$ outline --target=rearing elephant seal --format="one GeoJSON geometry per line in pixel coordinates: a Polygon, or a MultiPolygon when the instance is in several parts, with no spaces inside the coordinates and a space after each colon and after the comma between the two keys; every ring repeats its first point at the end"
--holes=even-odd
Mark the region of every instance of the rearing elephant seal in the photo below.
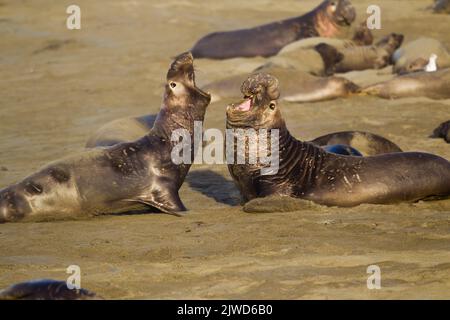
{"type": "MultiPolygon", "coordinates": [[[[365,203],[374,204],[385,204],[406,201],[416,201],[432,197],[450,197],[450,162],[440,157],[424,153],[396,153],[367,157],[343,156],[329,153],[310,143],[300,141],[291,136],[281,115],[278,99],[280,95],[277,79],[267,74],[258,74],[252,76],[243,83],[241,90],[245,100],[227,107],[227,128],[234,130],[234,136],[248,142],[245,151],[246,159],[245,164],[228,163],[230,173],[240,190],[245,202],[256,198],[270,196],[287,196],[309,200],[322,205],[348,207],[365,203]],[[258,159],[258,150],[265,146],[249,147],[246,131],[237,129],[267,129],[270,135],[270,148],[273,159],[276,155],[273,150],[278,151],[279,167],[263,173],[261,169],[267,169],[268,165],[261,161],[249,162],[250,157],[258,159]],[[276,134],[274,129],[278,130],[279,139],[272,142],[272,135],[276,134]]],[[[234,151],[239,150],[234,143],[234,151]]]]}
{"type": "Polygon", "coordinates": [[[266,57],[275,55],[285,46],[300,39],[312,37],[332,37],[337,35],[342,27],[351,25],[357,16],[354,8],[349,0],[326,0],[312,11],[302,16],[272,23],[248,29],[244,29],[232,31],[211,33],[199,40],[191,50],[195,58],[225,59],[239,57],[251,57],[262,56],[266,57]]]}
{"type": "Polygon", "coordinates": [[[72,217],[81,214],[99,214],[128,212],[136,210],[159,211],[171,214],[186,210],[178,193],[191,165],[186,163],[176,164],[172,161],[171,153],[175,143],[171,138],[174,130],[185,129],[190,135],[193,147],[194,121],[203,121],[207,107],[211,99],[210,95],[196,87],[192,54],[184,53],[176,58],[168,71],[163,102],[161,109],[150,132],[139,140],[120,144],[107,148],[94,149],[52,163],[20,182],[0,191],[0,222],[16,221],[29,216],[72,217]]]}

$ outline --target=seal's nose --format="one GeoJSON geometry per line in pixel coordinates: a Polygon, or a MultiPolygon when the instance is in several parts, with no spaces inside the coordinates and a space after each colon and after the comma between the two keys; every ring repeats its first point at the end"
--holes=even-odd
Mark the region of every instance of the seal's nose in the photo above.
{"type": "Polygon", "coordinates": [[[17,192],[13,189],[7,189],[0,191],[0,223],[11,221],[18,220],[30,213],[30,207],[28,202],[24,196],[17,192]]]}
{"type": "Polygon", "coordinates": [[[190,52],[186,52],[177,56],[172,63],[169,70],[167,74],[167,80],[170,80],[186,76],[186,74],[189,78],[193,78],[194,74],[194,70],[193,65],[194,58],[190,52]]]}

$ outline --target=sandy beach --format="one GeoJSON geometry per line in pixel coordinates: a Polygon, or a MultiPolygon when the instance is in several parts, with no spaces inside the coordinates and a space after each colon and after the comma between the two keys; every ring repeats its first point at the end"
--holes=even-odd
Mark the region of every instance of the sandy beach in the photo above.
{"type": "MultiPolygon", "coordinates": [[[[13,223],[0,225],[0,289],[18,282],[40,278],[67,279],[66,268],[70,265],[80,265],[82,286],[110,299],[450,299],[450,200],[393,205],[364,205],[353,208],[306,207],[295,212],[255,214],[244,213],[239,203],[239,195],[225,165],[194,165],[180,192],[181,198],[190,211],[182,218],[159,214],[108,216],[71,220],[13,223]],[[369,290],[366,284],[369,265],[379,265],[382,276],[382,290],[369,290]]],[[[174,56],[191,48],[195,41],[208,32],[246,27],[303,14],[321,1],[267,0],[238,1],[162,0],[76,0],[82,11],[82,30],[67,30],[65,9],[74,1],[26,0],[0,0],[0,189],[18,181],[53,160],[82,151],[87,139],[101,126],[117,118],[157,113],[161,103],[166,72],[174,56]]],[[[450,146],[441,139],[430,139],[429,135],[437,125],[450,119],[450,100],[434,100],[423,98],[384,100],[374,97],[354,97],[318,103],[282,103],[282,112],[290,130],[298,139],[307,140],[335,131],[362,130],[380,134],[396,143],[405,151],[424,151],[450,159],[450,146]]],[[[450,15],[435,15],[428,8],[433,1],[419,0],[377,0],[382,12],[382,29],[374,32],[376,40],[391,32],[404,33],[406,43],[422,36],[437,38],[450,48],[450,15]]],[[[199,60],[196,72],[198,84],[205,84],[258,64],[263,58],[217,62],[199,60]]],[[[224,129],[226,100],[209,105],[205,127],[224,129]]],[[[366,8],[374,1],[354,0],[359,22],[366,18],[366,8]]]]}

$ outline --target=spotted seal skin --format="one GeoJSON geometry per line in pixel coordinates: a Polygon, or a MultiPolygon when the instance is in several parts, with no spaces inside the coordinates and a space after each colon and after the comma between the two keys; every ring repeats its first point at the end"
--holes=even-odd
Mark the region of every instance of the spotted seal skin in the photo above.
{"type": "Polygon", "coordinates": [[[171,141],[173,130],[186,129],[190,134],[193,147],[194,121],[203,121],[207,107],[211,99],[210,95],[196,87],[192,54],[184,53],[176,58],[169,69],[162,106],[151,131],[136,141],[118,144],[108,148],[96,148],[52,163],[18,183],[0,191],[0,222],[10,222],[28,218],[56,218],[129,212],[137,210],[147,212],[161,212],[177,215],[186,209],[179,196],[178,192],[190,168],[190,164],[174,164],[171,155],[175,142],[171,141]]]}
{"type": "Polygon", "coordinates": [[[85,289],[69,289],[66,282],[46,279],[42,279],[40,280],[35,280],[16,284],[4,290],[0,291],[0,300],[102,300],[102,298],[94,293],[85,289]]]}
{"type": "Polygon", "coordinates": [[[285,46],[300,39],[312,37],[333,37],[337,35],[343,27],[347,27],[353,23],[356,17],[356,11],[349,0],[326,0],[313,10],[305,15],[252,28],[239,30],[213,33],[207,35],[198,41],[191,50],[195,58],[225,59],[239,57],[253,57],[260,56],[267,57],[275,55],[285,46]]]}
{"type": "MultiPolygon", "coordinates": [[[[267,129],[270,133],[274,129],[279,130],[279,139],[277,145],[279,152],[279,169],[271,175],[261,175],[261,169],[268,166],[263,164],[228,164],[229,171],[240,191],[244,202],[257,198],[272,196],[288,196],[312,201],[318,204],[329,206],[350,207],[362,204],[387,204],[403,202],[412,202],[429,198],[450,197],[450,162],[436,155],[414,152],[394,153],[369,157],[357,157],[332,154],[311,143],[299,141],[290,134],[281,115],[278,99],[280,95],[277,80],[269,75],[253,75],[242,85],[243,101],[227,106],[227,129],[267,129]]],[[[254,152],[256,148],[246,148],[247,159],[250,152],[254,152]]],[[[235,135],[244,134],[242,130],[235,135]]]]}
{"type": "Polygon", "coordinates": [[[355,149],[364,156],[372,156],[381,154],[403,152],[403,150],[397,145],[391,141],[379,135],[368,132],[360,131],[343,131],[324,135],[310,141],[313,144],[324,147],[324,146],[343,145],[349,146],[355,149]]]}
{"type": "Polygon", "coordinates": [[[361,90],[362,95],[372,95],[387,99],[395,99],[407,97],[426,97],[437,100],[450,98],[450,68],[446,68],[435,72],[428,72],[422,71],[398,76],[389,81],[383,82],[366,87],[361,90]]]}
{"type": "Polygon", "coordinates": [[[431,138],[442,138],[448,143],[450,143],[450,120],[441,124],[436,128],[431,136],[431,138]]]}
{"type": "Polygon", "coordinates": [[[342,49],[337,51],[344,57],[335,66],[335,72],[342,73],[353,71],[372,69],[381,69],[391,64],[392,62],[392,55],[403,43],[404,36],[400,34],[392,33],[385,37],[374,45],[368,46],[356,46],[342,49]]]}

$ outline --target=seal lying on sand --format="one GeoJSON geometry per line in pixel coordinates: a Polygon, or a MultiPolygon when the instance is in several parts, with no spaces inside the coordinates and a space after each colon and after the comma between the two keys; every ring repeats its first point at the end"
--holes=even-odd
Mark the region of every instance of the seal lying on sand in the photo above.
{"type": "Polygon", "coordinates": [[[406,97],[427,97],[433,99],[446,99],[450,98],[450,68],[432,72],[419,72],[398,76],[391,80],[366,87],[361,92],[365,94],[378,96],[382,98],[391,99],[406,97]]]}
{"type": "Polygon", "coordinates": [[[299,40],[288,45],[282,48],[276,56],[280,56],[294,51],[295,52],[302,50],[315,48],[316,46],[322,43],[332,46],[339,50],[344,48],[356,46],[365,46],[372,45],[373,41],[373,35],[370,29],[367,28],[367,23],[365,20],[361,25],[356,28],[353,38],[351,39],[328,38],[324,37],[315,37],[303,39],[299,40]]]}
{"type": "Polygon", "coordinates": [[[436,0],[434,5],[433,8],[434,12],[439,13],[450,13],[450,0],[436,0]]]}
{"type": "Polygon", "coordinates": [[[422,71],[429,61],[432,55],[436,55],[437,59],[436,62],[438,70],[450,67],[450,54],[445,46],[438,40],[431,38],[420,38],[402,46],[402,47],[395,51],[392,57],[394,65],[394,73],[403,74],[418,71],[422,71]]]}
{"type": "Polygon", "coordinates": [[[41,217],[46,216],[56,217],[67,216],[72,217],[79,214],[97,214],[129,212],[134,210],[159,211],[172,214],[186,210],[177,193],[190,169],[190,164],[175,165],[170,157],[175,142],[171,141],[172,132],[177,129],[185,129],[193,136],[194,121],[203,121],[206,109],[210,101],[210,95],[196,87],[192,54],[186,53],[177,57],[168,71],[163,104],[152,129],[149,133],[137,141],[119,144],[109,148],[98,148],[52,163],[17,184],[0,191],[0,222],[14,221],[29,216],[41,217]]]}
{"type": "Polygon", "coordinates": [[[404,39],[403,35],[392,33],[390,35],[385,37],[374,45],[368,46],[359,46],[349,47],[338,50],[338,52],[342,54],[343,59],[335,65],[335,72],[342,73],[355,70],[378,69],[384,68],[390,64],[392,55],[401,45],[404,39]]]}
{"type": "Polygon", "coordinates": [[[66,282],[46,279],[37,280],[26,282],[16,284],[4,290],[0,291],[0,300],[98,300],[103,299],[94,293],[84,289],[69,289],[66,282]]]}
{"type": "MultiPolygon", "coordinates": [[[[344,78],[338,77],[317,77],[304,72],[278,67],[267,67],[269,68],[259,69],[255,73],[263,72],[272,74],[279,79],[283,87],[283,93],[280,99],[292,102],[312,102],[330,100],[342,97],[346,97],[359,92],[360,88],[352,82],[344,78]]],[[[204,90],[211,93],[213,101],[218,101],[224,98],[236,97],[240,89],[242,82],[249,76],[243,74],[234,76],[217,81],[205,86],[204,90]]]]}
{"type": "Polygon", "coordinates": [[[433,138],[443,138],[446,142],[450,143],[450,120],[441,124],[436,128],[431,136],[433,138]]]}
{"type": "Polygon", "coordinates": [[[321,146],[346,145],[356,149],[364,156],[370,156],[388,153],[403,152],[401,148],[389,140],[381,136],[372,133],[359,131],[344,131],[329,134],[319,137],[311,141],[310,142],[316,145],[321,146]]]}
{"type": "Polygon", "coordinates": [[[195,58],[201,58],[224,59],[238,57],[272,56],[278,53],[282,48],[288,44],[303,38],[316,37],[334,37],[340,32],[341,28],[351,25],[356,17],[356,12],[349,0],[326,0],[312,11],[302,16],[272,23],[248,29],[244,29],[224,32],[217,32],[209,34],[198,41],[191,50],[195,58]]]}
{"type": "MultiPolygon", "coordinates": [[[[279,140],[271,143],[270,150],[275,147],[278,152],[279,165],[277,169],[263,175],[261,169],[269,167],[260,161],[255,164],[229,164],[229,171],[240,190],[245,202],[256,198],[274,195],[287,196],[309,200],[322,205],[348,207],[365,203],[374,204],[385,204],[406,201],[416,201],[433,197],[450,197],[450,162],[440,157],[424,153],[394,153],[369,157],[361,157],[343,156],[329,153],[310,143],[300,141],[291,136],[281,115],[278,99],[280,95],[277,79],[267,74],[258,74],[252,76],[243,83],[242,90],[245,100],[227,107],[227,129],[267,129],[270,135],[275,134],[272,130],[277,128],[279,135],[279,140]]],[[[246,147],[246,159],[261,146],[257,148],[246,147]]],[[[245,134],[245,130],[234,130],[236,136],[241,139],[240,135],[245,134]]],[[[258,159],[258,154],[253,154],[252,157],[258,159]]]]}

